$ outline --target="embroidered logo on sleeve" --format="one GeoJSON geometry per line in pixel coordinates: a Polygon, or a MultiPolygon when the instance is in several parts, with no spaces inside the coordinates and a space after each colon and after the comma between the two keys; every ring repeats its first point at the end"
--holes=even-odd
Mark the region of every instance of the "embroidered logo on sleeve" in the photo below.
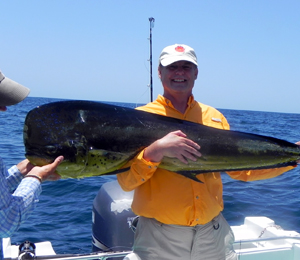
{"type": "Polygon", "coordinates": [[[221,119],[212,117],[212,119],[211,117],[212,121],[217,122],[222,122],[222,120],[221,119]]]}

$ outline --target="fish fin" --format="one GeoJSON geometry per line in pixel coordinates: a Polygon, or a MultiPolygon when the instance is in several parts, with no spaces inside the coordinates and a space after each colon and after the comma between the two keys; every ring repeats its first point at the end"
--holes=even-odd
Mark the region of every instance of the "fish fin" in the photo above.
{"type": "Polygon", "coordinates": [[[197,174],[193,173],[192,173],[189,171],[176,171],[175,173],[179,174],[192,180],[200,183],[204,183],[202,181],[197,178],[197,174]]]}
{"type": "MultiPolygon", "coordinates": [[[[201,183],[203,183],[202,181],[198,179],[196,174],[191,173],[188,171],[181,171],[179,172],[175,172],[194,181],[201,183]]],[[[117,174],[122,173],[129,170],[130,168],[131,167],[127,167],[125,168],[116,170],[107,174],[110,174],[108,175],[113,174],[117,174]]]]}
{"type": "Polygon", "coordinates": [[[108,175],[112,175],[122,173],[129,170],[131,168],[129,167],[125,167],[127,168],[118,169],[114,171],[107,173],[105,174],[108,175]]]}

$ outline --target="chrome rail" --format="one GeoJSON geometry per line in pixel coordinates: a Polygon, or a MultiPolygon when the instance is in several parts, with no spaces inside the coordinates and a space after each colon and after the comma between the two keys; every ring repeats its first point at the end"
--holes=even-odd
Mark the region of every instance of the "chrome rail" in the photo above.
{"type": "Polygon", "coordinates": [[[258,238],[251,239],[239,240],[235,241],[234,244],[249,243],[262,242],[266,241],[281,240],[291,239],[294,240],[299,240],[300,242],[300,236],[277,236],[279,237],[274,237],[258,238]]]}
{"type": "Polygon", "coordinates": [[[4,260],[24,260],[28,259],[39,260],[90,260],[94,259],[105,260],[109,258],[124,257],[129,254],[133,252],[131,251],[123,251],[121,252],[102,252],[86,254],[62,254],[58,255],[42,256],[35,256],[32,258],[26,258],[26,256],[23,257],[25,258],[20,257],[16,258],[4,258],[4,260]]]}

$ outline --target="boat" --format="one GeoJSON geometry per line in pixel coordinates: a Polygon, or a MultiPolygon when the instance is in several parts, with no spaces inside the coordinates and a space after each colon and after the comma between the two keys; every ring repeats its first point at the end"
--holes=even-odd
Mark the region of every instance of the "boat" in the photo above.
{"type": "MultiPolygon", "coordinates": [[[[133,192],[124,192],[121,188],[116,180],[103,184],[93,202],[92,221],[93,219],[92,232],[92,240],[93,252],[85,254],[56,254],[52,246],[51,241],[44,241],[32,244],[30,241],[25,241],[20,245],[12,245],[10,238],[3,239],[3,245],[4,259],[9,260],[20,259],[41,259],[45,260],[49,259],[62,260],[114,259],[135,260],[139,259],[131,250],[133,243],[135,228],[139,218],[131,210],[131,204],[133,196],[133,192]]],[[[236,226],[231,226],[235,236],[234,248],[238,256],[239,260],[298,260],[300,259],[300,234],[295,231],[284,230],[271,219],[264,216],[245,217],[243,224],[236,226]]]]}

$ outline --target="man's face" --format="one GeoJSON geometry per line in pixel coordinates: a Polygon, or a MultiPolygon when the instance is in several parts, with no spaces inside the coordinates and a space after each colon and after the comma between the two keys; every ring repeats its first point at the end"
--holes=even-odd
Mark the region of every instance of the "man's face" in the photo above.
{"type": "Polygon", "coordinates": [[[197,66],[190,62],[186,61],[179,61],[164,67],[160,65],[158,69],[158,74],[164,88],[165,94],[172,94],[178,93],[187,94],[188,96],[192,94],[192,90],[194,85],[194,81],[197,79],[198,71],[197,66]]]}

